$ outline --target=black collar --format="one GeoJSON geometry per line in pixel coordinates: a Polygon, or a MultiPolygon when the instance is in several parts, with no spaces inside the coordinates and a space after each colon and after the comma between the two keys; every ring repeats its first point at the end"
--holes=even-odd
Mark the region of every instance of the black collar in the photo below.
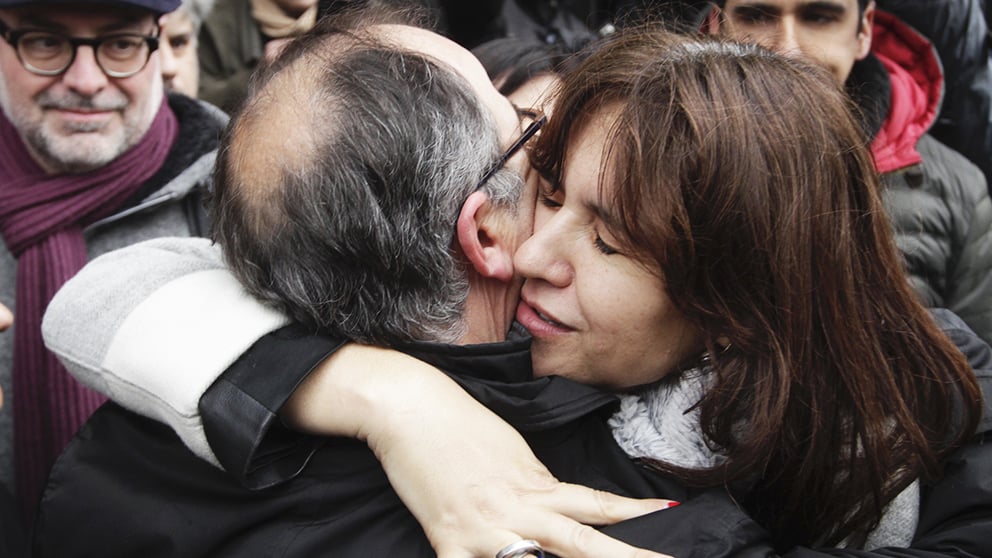
{"type": "Polygon", "coordinates": [[[872,52],[866,58],[855,63],[846,83],[845,88],[860,111],[860,118],[863,129],[869,138],[874,138],[881,129],[888,115],[891,105],[891,98],[892,86],[887,70],[882,63],[872,52]]]}
{"type": "Polygon", "coordinates": [[[556,427],[592,413],[611,413],[618,401],[616,396],[592,386],[581,384],[556,376],[533,379],[530,356],[530,337],[510,340],[505,342],[462,346],[421,342],[403,344],[395,348],[443,370],[466,391],[521,432],[540,431],[556,427]]]}

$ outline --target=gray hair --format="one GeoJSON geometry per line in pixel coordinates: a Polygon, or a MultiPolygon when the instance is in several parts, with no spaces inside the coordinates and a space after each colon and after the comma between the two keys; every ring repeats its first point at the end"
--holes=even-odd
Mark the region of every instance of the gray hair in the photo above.
{"type": "MultiPolygon", "coordinates": [[[[464,201],[501,153],[495,123],[463,78],[421,55],[383,46],[365,38],[335,36],[297,45],[295,53],[257,88],[233,122],[216,168],[215,233],[235,274],[251,293],[317,330],[363,342],[390,343],[414,340],[455,341],[463,332],[462,316],[468,291],[467,267],[452,251],[456,218],[464,201]]],[[[486,186],[497,205],[515,208],[523,183],[517,174],[503,169],[486,186]]]]}
{"type": "Polygon", "coordinates": [[[213,9],[214,0],[182,0],[179,10],[184,12],[188,15],[193,26],[193,37],[197,36],[204,20],[213,9]]]}

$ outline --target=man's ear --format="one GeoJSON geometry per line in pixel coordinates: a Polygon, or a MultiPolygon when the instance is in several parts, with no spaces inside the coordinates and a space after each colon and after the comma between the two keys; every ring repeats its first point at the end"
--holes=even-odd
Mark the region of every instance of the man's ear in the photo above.
{"type": "Polygon", "coordinates": [[[875,1],[870,1],[863,12],[857,37],[858,45],[856,60],[863,60],[869,53],[871,49],[873,33],[873,26],[875,11],[875,1]]]}
{"type": "Polygon", "coordinates": [[[456,225],[456,235],[462,251],[477,273],[484,277],[509,282],[514,277],[513,258],[513,247],[506,242],[498,226],[498,219],[495,219],[488,196],[482,192],[472,193],[462,206],[456,225]]]}

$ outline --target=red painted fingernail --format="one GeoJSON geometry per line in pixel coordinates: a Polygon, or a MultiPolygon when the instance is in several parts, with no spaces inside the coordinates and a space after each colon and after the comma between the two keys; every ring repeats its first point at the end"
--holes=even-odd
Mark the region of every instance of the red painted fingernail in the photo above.
{"type": "Polygon", "coordinates": [[[676,501],[671,501],[667,504],[666,509],[675,507],[680,505],[680,502],[676,501]]]}

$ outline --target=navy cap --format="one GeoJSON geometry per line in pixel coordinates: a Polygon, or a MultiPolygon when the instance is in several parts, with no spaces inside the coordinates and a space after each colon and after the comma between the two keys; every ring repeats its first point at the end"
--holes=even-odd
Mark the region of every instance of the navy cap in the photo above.
{"type": "Polygon", "coordinates": [[[19,7],[36,7],[43,8],[50,7],[54,8],[59,5],[66,4],[93,5],[97,4],[112,7],[133,7],[145,9],[155,13],[161,14],[175,11],[180,5],[182,0],[0,0],[0,8],[19,7]]]}

